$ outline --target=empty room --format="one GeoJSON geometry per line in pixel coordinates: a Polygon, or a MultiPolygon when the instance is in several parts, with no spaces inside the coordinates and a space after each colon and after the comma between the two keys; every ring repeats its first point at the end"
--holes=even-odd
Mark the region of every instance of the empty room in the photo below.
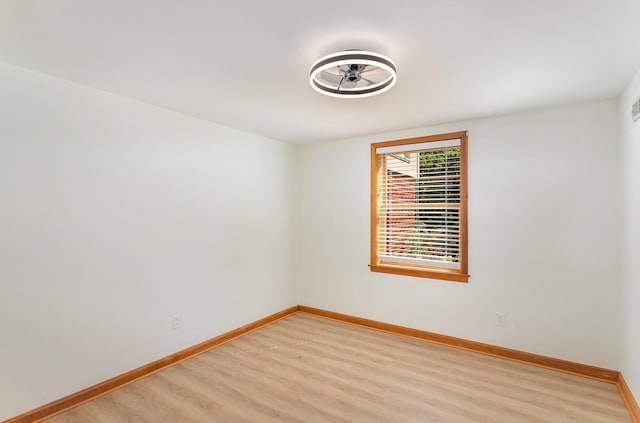
{"type": "Polygon", "coordinates": [[[304,1],[0,0],[0,422],[247,422],[640,423],[640,276],[636,269],[640,250],[640,2],[636,0],[494,0],[304,1]]]}

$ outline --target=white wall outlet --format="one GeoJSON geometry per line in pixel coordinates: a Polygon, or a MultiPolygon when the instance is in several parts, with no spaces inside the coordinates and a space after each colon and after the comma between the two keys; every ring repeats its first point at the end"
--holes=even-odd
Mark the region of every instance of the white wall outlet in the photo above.
{"type": "Polygon", "coordinates": [[[181,313],[174,313],[172,317],[172,328],[175,330],[181,328],[181,313]]]}
{"type": "Polygon", "coordinates": [[[496,326],[505,327],[506,325],[506,317],[505,313],[501,312],[497,312],[496,315],[496,326]]]}

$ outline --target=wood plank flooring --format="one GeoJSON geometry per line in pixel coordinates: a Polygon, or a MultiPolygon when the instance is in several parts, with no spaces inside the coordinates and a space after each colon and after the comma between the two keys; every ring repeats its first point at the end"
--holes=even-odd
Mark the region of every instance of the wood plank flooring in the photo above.
{"type": "Polygon", "coordinates": [[[50,423],[75,422],[173,422],[420,422],[527,423],[531,422],[630,423],[631,419],[614,384],[607,383],[360,327],[299,312],[198,356],[50,419],[50,423]]]}

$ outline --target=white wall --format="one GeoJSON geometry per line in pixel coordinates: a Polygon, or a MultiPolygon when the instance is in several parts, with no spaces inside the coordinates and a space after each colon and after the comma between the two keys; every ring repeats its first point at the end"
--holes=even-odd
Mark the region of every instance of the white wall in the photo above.
{"type": "Polygon", "coordinates": [[[632,123],[631,116],[631,104],[640,97],[640,72],[638,72],[621,95],[619,104],[620,126],[620,155],[622,178],[622,195],[621,242],[622,246],[620,267],[622,324],[621,370],[636,399],[640,402],[640,277],[638,273],[637,266],[640,256],[640,120],[632,123]]]}
{"type": "Polygon", "coordinates": [[[295,160],[292,146],[199,120],[0,63],[0,420],[8,418],[295,304],[292,271],[292,182],[295,160]],[[171,330],[172,313],[182,312],[182,330],[171,330]]]}
{"type": "Polygon", "coordinates": [[[615,99],[340,141],[299,146],[299,269],[297,273],[301,304],[603,367],[618,369],[619,333],[617,254],[618,237],[617,106],[615,99]],[[462,130],[469,130],[469,256],[470,282],[465,284],[369,272],[369,259],[369,149],[372,142],[462,130]],[[501,328],[494,324],[495,312],[506,312],[508,326],[501,328]]]}

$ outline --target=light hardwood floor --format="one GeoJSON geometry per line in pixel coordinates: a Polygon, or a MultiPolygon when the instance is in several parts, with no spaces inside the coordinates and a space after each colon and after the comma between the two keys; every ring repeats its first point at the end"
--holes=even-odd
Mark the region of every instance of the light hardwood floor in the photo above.
{"type": "Polygon", "coordinates": [[[299,312],[186,361],[50,419],[50,423],[75,422],[326,422],[487,422],[524,423],[529,422],[630,423],[631,419],[614,384],[594,380],[360,327],[299,312]]]}

